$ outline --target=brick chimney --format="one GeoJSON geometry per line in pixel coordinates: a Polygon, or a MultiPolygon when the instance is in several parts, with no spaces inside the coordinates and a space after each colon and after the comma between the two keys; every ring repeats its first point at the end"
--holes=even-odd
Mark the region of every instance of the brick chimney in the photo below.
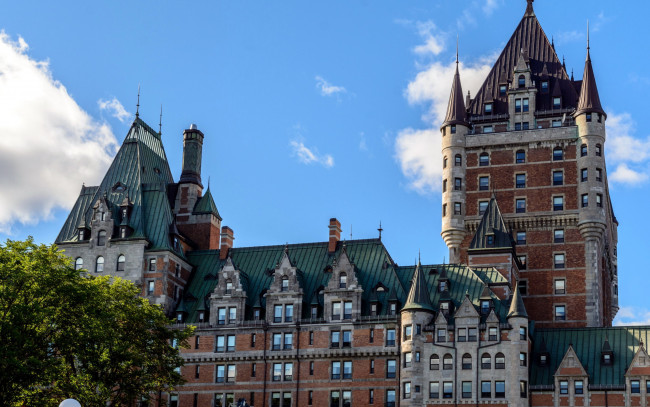
{"type": "Polygon", "coordinates": [[[220,259],[222,260],[226,259],[228,255],[229,249],[233,247],[234,236],[234,232],[231,228],[227,226],[223,226],[221,230],[221,234],[220,259]]]}
{"type": "Polygon", "coordinates": [[[341,231],[341,225],[339,221],[335,218],[331,218],[329,225],[329,237],[328,252],[333,253],[336,251],[337,243],[340,239],[341,231]]]}

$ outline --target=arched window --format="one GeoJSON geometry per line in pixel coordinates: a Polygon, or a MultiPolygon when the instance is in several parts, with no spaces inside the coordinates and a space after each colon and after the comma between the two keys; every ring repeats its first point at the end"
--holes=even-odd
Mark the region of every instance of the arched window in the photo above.
{"type": "Polygon", "coordinates": [[[347,277],[346,273],[340,273],[339,280],[339,288],[347,288],[347,277]]]}
{"type": "Polygon", "coordinates": [[[560,146],[553,148],[553,161],[559,161],[563,160],[563,152],[562,147],[558,147],[560,146]]]}
{"type": "Polygon", "coordinates": [[[281,291],[286,292],[284,291],[288,291],[289,285],[289,280],[287,276],[283,276],[281,283],[281,291]]]}
{"type": "Polygon", "coordinates": [[[497,353],[495,357],[495,369],[505,369],[505,357],[503,353],[497,353]]]}
{"type": "Polygon", "coordinates": [[[96,272],[103,272],[104,268],[104,257],[100,256],[96,258],[96,272]]]}
{"type": "Polygon", "coordinates": [[[448,158],[445,156],[443,159],[443,168],[446,168],[448,163],[448,158]]]}
{"type": "Polygon", "coordinates": [[[430,370],[439,370],[440,366],[440,360],[438,355],[437,354],[433,354],[430,358],[430,370]]]}
{"type": "Polygon", "coordinates": [[[483,353],[483,354],[481,357],[481,368],[484,369],[491,369],[491,356],[487,353],[483,353]]]}
{"type": "Polygon", "coordinates": [[[77,257],[75,260],[75,270],[79,270],[83,268],[83,259],[81,257],[77,257]]]}
{"type": "Polygon", "coordinates": [[[462,166],[462,158],[461,154],[456,154],[455,157],[455,166],[462,166]]]}
{"type": "Polygon", "coordinates": [[[225,294],[231,294],[232,292],[233,285],[232,280],[228,279],[227,281],[226,279],[226,285],[225,294]]]}
{"type": "Polygon", "coordinates": [[[445,370],[449,370],[453,369],[453,359],[451,355],[452,354],[445,354],[443,358],[443,369],[445,370]]]}
{"type": "Polygon", "coordinates": [[[479,159],[479,165],[482,166],[488,166],[489,164],[489,154],[486,152],[484,152],[480,154],[479,159]]]}
{"type": "Polygon", "coordinates": [[[521,88],[525,88],[526,83],[525,82],[525,77],[524,75],[520,75],[518,78],[518,87],[521,88]]]}
{"type": "Polygon", "coordinates": [[[471,370],[472,366],[472,358],[470,354],[466,353],[462,356],[462,369],[465,370],[471,370]]]}
{"type": "Polygon", "coordinates": [[[117,271],[124,271],[125,267],[125,256],[123,255],[119,255],[117,261],[117,271]]]}
{"type": "Polygon", "coordinates": [[[104,246],[106,242],[106,231],[102,230],[101,229],[98,233],[97,245],[100,246],[104,246]]]}

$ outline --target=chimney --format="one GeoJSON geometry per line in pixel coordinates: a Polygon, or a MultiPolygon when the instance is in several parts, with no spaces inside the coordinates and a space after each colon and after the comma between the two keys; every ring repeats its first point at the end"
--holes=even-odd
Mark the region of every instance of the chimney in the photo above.
{"type": "Polygon", "coordinates": [[[223,226],[221,230],[221,234],[220,259],[222,260],[226,259],[228,255],[229,249],[233,247],[234,236],[234,232],[231,228],[227,226],[223,226]]]}
{"type": "Polygon", "coordinates": [[[337,243],[340,239],[341,231],[341,225],[339,221],[335,218],[331,218],[329,225],[329,236],[328,253],[333,253],[336,251],[337,243]]]}

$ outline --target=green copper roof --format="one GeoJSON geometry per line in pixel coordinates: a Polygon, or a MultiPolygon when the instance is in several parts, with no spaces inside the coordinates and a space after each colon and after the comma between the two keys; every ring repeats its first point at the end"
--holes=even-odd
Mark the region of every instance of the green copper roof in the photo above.
{"type": "Polygon", "coordinates": [[[498,206],[494,194],[489,202],[483,217],[471,242],[469,249],[479,249],[514,248],[514,242],[506,226],[498,206]],[[490,235],[493,240],[492,245],[488,242],[490,235]]]}
{"type": "Polygon", "coordinates": [[[528,316],[518,287],[518,283],[517,283],[514,290],[508,314],[508,318],[513,317],[521,317],[528,318],[528,316]]]}
{"type": "Polygon", "coordinates": [[[130,239],[146,239],[151,243],[150,250],[172,249],[169,234],[169,227],[173,219],[167,191],[168,185],[174,182],[165,153],[160,135],[140,119],[136,118],[100,185],[95,187],[83,187],[75,204],[57,238],[56,243],[76,242],[78,237],[76,227],[85,221],[89,225],[93,211],[93,206],[99,197],[105,196],[116,224],[120,224],[119,207],[127,196],[133,204],[130,214],[128,225],[133,229],[130,239]]]}
{"type": "Polygon", "coordinates": [[[531,376],[530,381],[532,385],[552,385],[554,381],[554,375],[567,350],[571,344],[582,364],[589,376],[589,385],[625,385],[625,373],[639,347],[640,341],[646,344],[650,342],[650,326],[626,326],[624,327],[594,328],[576,328],[536,329],[533,336],[534,340],[533,348],[534,368],[530,368],[531,376]],[[613,353],[613,363],[609,366],[601,365],[601,351],[606,340],[608,341],[613,353]],[[538,358],[543,341],[550,355],[549,363],[545,366],[539,366],[538,358]]]}
{"type": "Polygon", "coordinates": [[[419,261],[418,262],[411,283],[409,292],[406,303],[402,309],[402,311],[409,310],[415,311],[420,310],[434,312],[436,311],[431,303],[426,281],[419,261]]]}
{"type": "Polygon", "coordinates": [[[209,185],[205,193],[201,198],[196,204],[193,213],[198,214],[214,214],[217,218],[222,219],[220,216],[210,190],[209,185]]]}

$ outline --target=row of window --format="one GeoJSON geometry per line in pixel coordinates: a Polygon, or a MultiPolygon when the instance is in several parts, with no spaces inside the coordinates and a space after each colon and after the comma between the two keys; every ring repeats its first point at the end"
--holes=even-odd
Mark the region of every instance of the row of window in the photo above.
{"type": "MultiPolygon", "coordinates": [[[[456,338],[456,342],[477,342],[477,328],[458,328],[456,338]]],[[[437,328],[436,343],[444,343],[448,341],[448,333],[446,328],[437,328]]],[[[496,341],[498,338],[498,328],[494,327],[488,327],[488,341],[496,341]]],[[[520,340],[527,340],[527,331],[525,327],[520,327],[519,332],[520,336],[520,340]]],[[[488,313],[485,311],[489,310],[489,301],[482,301],[481,304],[482,313],[488,313]],[[483,311],[486,307],[488,310],[483,311]]],[[[437,357],[437,355],[433,355],[432,357],[437,357]]]]}
{"type": "MultiPolygon", "coordinates": [[[[97,256],[95,264],[95,272],[103,272],[104,268],[105,260],[103,256],[97,256]]],[[[117,259],[116,268],[117,271],[125,271],[125,265],[126,259],[124,255],[120,254],[117,259]]],[[[75,270],[81,270],[83,267],[83,258],[78,256],[75,260],[75,270]]]]}
{"type": "MultiPolygon", "coordinates": [[[[587,144],[582,144],[580,148],[580,157],[584,157],[588,155],[588,148],[587,144]]],[[[596,144],[595,147],[595,156],[602,156],[602,145],[600,144],[596,144]]]]}
{"type": "MultiPolygon", "coordinates": [[[[555,229],[553,232],[553,243],[565,243],[564,231],[563,229],[555,229]]],[[[515,236],[515,240],[518,245],[525,245],[527,242],[527,237],[526,231],[518,231],[515,236]]]]}
{"type": "MultiPolygon", "coordinates": [[[[561,170],[552,170],[552,185],[556,186],[559,185],[564,185],[564,172],[561,170]]],[[[515,175],[515,188],[526,188],[526,173],[519,173],[515,175]]],[[[489,190],[489,176],[479,176],[478,181],[478,190],[483,191],[489,190]]],[[[454,178],[454,190],[458,191],[462,190],[462,178],[454,178]]],[[[585,182],[588,181],[588,169],[581,169],[581,182],[585,182]]],[[[603,181],[602,173],[602,169],[598,168],[596,170],[596,181],[601,182],[603,181]]],[[[446,192],[447,188],[447,180],[443,179],[443,192],[446,192]]]]}
{"type": "MultiPolygon", "coordinates": [[[[481,381],[481,392],[480,397],[484,399],[495,398],[505,398],[505,381],[498,380],[496,381],[481,381]],[[494,387],[494,393],[492,390],[494,387]]],[[[449,381],[441,382],[429,382],[429,399],[436,399],[441,398],[446,399],[453,398],[453,391],[454,387],[453,382],[449,381]]],[[[461,384],[461,390],[462,398],[472,398],[472,381],[463,381],[461,384]]],[[[520,398],[527,398],[527,381],[520,381],[520,398]]],[[[403,396],[406,400],[411,397],[411,383],[407,381],[404,385],[404,392],[403,396]]],[[[415,391],[419,392],[418,386],[415,386],[415,391]]]]}
{"type": "MultiPolygon", "coordinates": [[[[552,161],[560,161],[564,160],[564,151],[562,147],[556,146],[552,152],[552,161]]],[[[479,155],[479,166],[490,166],[490,156],[488,152],[484,152],[479,155]]],[[[515,154],[515,163],[526,163],[526,154],[525,150],[518,150],[515,154]]],[[[457,153],[454,157],[454,166],[462,166],[462,155],[457,153]]],[[[595,149],[595,156],[602,156],[602,148],[601,144],[596,144],[595,149]]],[[[581,156],[587,156],[587,147],[585,143],[581,147],[581,156]]],[[[443,159],[443,168],[448,167],[448,158],[446,155],[443,159]]],[[[526,128],[528,127],[528,123],[516,123],[515,126],[518,131],[517,125],[526,128]]],[[[491,130],[486,131],[491,133],[491,130]]]]}

